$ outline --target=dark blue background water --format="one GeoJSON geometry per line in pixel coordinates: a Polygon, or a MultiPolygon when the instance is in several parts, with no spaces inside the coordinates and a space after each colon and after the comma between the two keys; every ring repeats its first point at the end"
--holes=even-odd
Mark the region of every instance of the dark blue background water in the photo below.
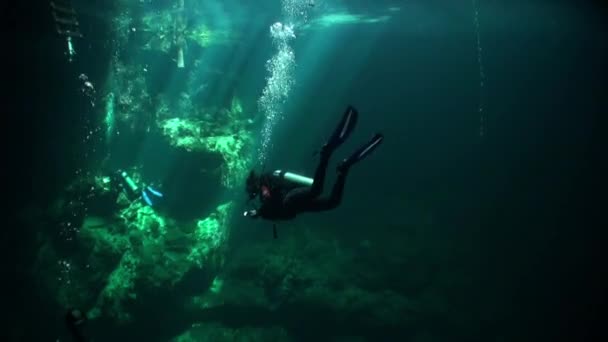
{"type": "MultiPolygon", "coordinates": [[[[386,135],[385,144],[369,163],[362,163],[350,177],[342,210],[306,221],[335,225],[337,234],[373,235],[375,230],[399,221],[403,203],[418,203],[434,213],[436,240],[467,247],[451,265],[457,265],[469,276],[470,284],[459,291],[461,312],[451,314],[468,318],[467,324],[480,330],[476,336],[454,334],[458,329],[436,323],[451,340],[494,340],[505,331],[521,340],[552,340],[568,336],[589,342],[600,321],[599,314],[605,307],[603,244],[607,235],[601,228],[604,181],[603,116],[608,110],[604,82],[607,72],[606,8],[599,3],[544,1],[518,2],[482,1],[481,6],[481,33],[487,79],[484,98],[488,121],[486,137],[479,138],[478,96],[478,72],[470,6],[435,0],[425,5],[444,14],[447,24],[425,34],[405,30],[409,24],[395,21],[381,34],[363,26],[333,30],[343,43],[327,51],[322,64],[299,67],[297,95],[289,105],[290,119],[278,125],[269,163],[312,172],[315,163],[309,154],[322,143],[346,103],[357,105],[362,115],[356,132],[339,153],[346,153],[378,128],[386,135]],[[361,62],[357,70],[345,61],[361,62]]],[[[4,38],[15,45],[6,54],[5,74],[15,76],[6,79],[4,163],[6,208],[12,213],[32,202],[51,201],[70,179],[75,168],[82,164],[83,99],[74,95],[79,87],[76,68],[63,63],[61,42],[52,33],[46,2],[12,5],[10,25],[16,29],[4,38]]],[[[33,259],[35,230],[7,219],[3,225],[3,258],[5,265],[8,331],[26,331],[25,336],[52,339],[61,328],[61,308],[52,307],[48,298],[39,298],[40,285],[26,273],[33,259]]],[[[90,16],[83,28],[98,35],[86,57],[104,59],[103,36],[107,29],[101,20],[90,16]]],[[[259,44],[246,62],[261,66],[272,50],[264,31],[266,24],[260,14],[259,44]]],[[[262,89],[264,71],[250,67],[245,87],[254,93],[262,89]]],[[[309,42],[304,35],[293,48],[304,55],[309,42]]],[[[88,68],[90,77],[101,80],[106,69],[88,68]]],[[[351,6],[363,10],[373,7],[361,1],[351,6]]]]}

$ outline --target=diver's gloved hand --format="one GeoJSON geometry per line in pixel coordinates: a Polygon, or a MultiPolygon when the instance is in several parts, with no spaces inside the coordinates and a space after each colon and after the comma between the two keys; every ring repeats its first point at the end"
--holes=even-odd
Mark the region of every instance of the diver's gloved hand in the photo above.
{"type": "Polygon", "coordinates": [[[256,218],[260,215],[259,214],[257,210],[248,210],[243,213],[243,216],[246,217],[256,218]]]}

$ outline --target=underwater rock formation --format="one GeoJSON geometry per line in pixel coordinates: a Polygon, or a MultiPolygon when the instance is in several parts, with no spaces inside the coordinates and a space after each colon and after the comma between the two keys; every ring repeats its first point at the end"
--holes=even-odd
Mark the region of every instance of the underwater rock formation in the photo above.
{"type": "MultiPolygon", "coordinates": [[[[194,49],[232,43],[233,34],[225,27],[213,27],[200,14],[200,1],[187,1],[190,10],[185,10],[184,1],[171,1],[159,4],[130,0],[119,0],[114,3],[114,16],[109,18],[109,45],[112,50],[106,79],[98,94],[105,105],[96,107],[100,132],[105,130],[105,146],[94,147],[108,153],[79,170],[73,181],[40,219],[51,228],[58,227],[57,235],[52,229],[41,229],[38,260],[34,271],[42,278],[47,289],[61,307],[79,307],[87,310],[90,318],[102,316],[121,322],[129,321],[145,293],[170,293],[180,286],[186,286],[195,278],[214,279],[224,261],[224,245],[229,232],[233,204],[222,195],[237,186],[245,176],[250,159],[248,155],[253,143],[251,113],[244,109],[239,98],[234,93],[223,102],[207,103],[199,96],[209,81],[199,71],[209,67],[194,57],[185,60],[195,61],[188,67],[186,85],[175,92],[155,84],[166,77],[167,70],[149,65],[151,60],[171,63],[177,48],[187,54],[194,49]],[[160,194],[153,202],[146,195],[149,186],[160,194]],[[120,170],[126,174],[121,181],[120,170]]],[[[203,283],[201,292],[209,285],[203,283]]]]}
{"type": "MultiPolygon", "coordinates": [[[[120,261],[108,279],[108,283],[98,298],[96,308],[91,311],[91,316],[95,317],[100,311],[108,310],[111,315],[124,320],[126,311],[120,306],[123,301],[136,298],[135,285],[144,290],[148,287],[169,289],[179,282],[185,274],[193,268],[213,270],[223,262],[219,251],[225,238],[230,205],[229,203],[222,205],[209,217],[196,223],[196,227],[192,233],[183,232],[182,227],[168,221],[163,217],[153,212],[150,207],[136,203],[123,210],[129,239],[120,261]]],[[[99,239],[96,248],[100,253],[117,247],[108,244],[103,244],[105,240],[99,239]]],[[[109,232],[101,233],[112,236],[109,232]]],[[[115,237],[119,242],[121,237],[115,237]]]]}
{"type": "MultiPolygon", "coordinates": [[[[223,244],[228,235],[231,202],[221,203],[209,216],[187,222],[178,222],[139,198],[130,198],[112,183],[111,177],[97,175],[78,178],[76,184],[69,186],[68,196],[74,196],[74,191],[86,190],[86,194],[78,204],[68,204],[73,201],[58,201],[65,204],[53,209],[53,214],[60,220],[69,215],[74,219],[66,227],[77,227],[72,242],[76,247],[71,256],[57,254],[63,247],[42,235],[37,268],[47,277],[45,283],[55,294],[56,300],[64,307],[92,307],[88,314],[91,319],[103,314],[122,322],[130,319],[129,306],[137,306],[138,292],[153,289],[169,291],[188,273],[197,270],[214,274],[223,262],[223,244]],[[84,208],[79,217],[73,217],[74,208],[84,208]],[[114,215],[107,215],[108,204],[112,204],[114,215]]],[[[135,182],[139,181],[140,175],[133,170],[130,175],[135,182]]]]}
{"type": "MultiPolygon", "coordinates": [[[[221,203],[209,214],[194,220],[178,221],[170,216],[171,212],[153,208],[140,198],[134,199],[113,187],[107,175],[78,179],[55,209],[56,222],[61,222],[62,231],[74,227],[74,233],[70,240],[79,246],[68,255],[58,255],[58,249],[63,249],[47,237],[41,236],[44,242],[39,254],[40,263],[36,269],[44,273],[47,279],[45,283],[54,294],[61,306],[94,307],[88,313],[92,319],[102,314],[120,321],[127,321],[130,317],[128,306],[137,305],[138,293],[150,288],[161,288],[167,292],[181,281],[184,275],[196,269],[212,276],[223,262],[222,248],[229,231],[229,218],[231,214],[231,202],[221,203]],[[80,191],[84,194],[76,196],[80,191]]],[[[188,148],[205,149],[197,153],[217,153],[223,156],[225,164],[223,180],[226,187],[235,186],[246,164],[238,152],[243,150],[244,140],[230,136],[201,138],[188,148]]],[[[138,172],[130,171],[131,177],[139,184],[141,177],[138,172]]]]}
{"type": "Polygon", "coordinates": [[[191,151],[204,151],[218,153],[222,156],[226,167],[222,169],[222,184],[228,188],[233,188],[242,180],[249,164],[247,160],[242,158],[244,150],[248,142],[247,135],[243,134],[212,136],[203,136],[196,128],[200,126],[194,121],[182,119],[171,119],[163,122],[163,128],[166,135],[170,137],[172,144],[177,147],[181,147],[191,151]]]}
{"type": "Polygon", "coordinates": [[[234,328],[226,327],[220,324],[214,323],[210,323],[202,324],[193,324],[192,328],[181,335],[171,340],[171,342],[186,342],[209,341],[225,342],[240,341],[257,341],[280,342],[288,342],[293,341],[284,329],[276,327],[266,328],[256,328],[252,327],[234,328]]]}
{"type": "MultiPolygon", "coordinates": [[[[228,44],[233,40],[232,33],[224,29],[213,29],[209,27],[202,22],[194,21],[185,22],[181,21],[176,21],[176,11],[163,11],[154,13],[146,13],[141,19],[141,27],[137,31],[141,33],[145,42],[143,49],[159,51],[165,53],[169,53],[175,49],[176,41],[176,36],[183,36],[187,44],[195,44],[201,47],[207,47],[217,45],[228,44]]],[[[190,16],[195,16],[191,13],[190,16]]]]}
{"type": "Polygon", "coordinates": [[[406,244],[394,234],[377,234],[373,243],[367,240],[351,245],[327,237],[313,229],[302,228],[281,237],[280,244],[259,242],[238,247],[239,251],[225,267],[222,278],[214,281],[215,285],[201,295],[194,296],[187,307],[193,318],[218,321],[229,326],[233,325],[261,327],[270,324],[276,324],[287,329],[288,334],[310,334],[311,341],[321,336],[329,341],[367,341],[370,336],[362,337],[377,328],[413,336],[423,332],[421,321],[428,317],[442,317],[447,313],[448,303],[437,294],[449,285],[439,281],[432,257],[427,263],[422,260],[430,257],[427,238],[420,236],[406,244]],[[314,316],[316,327],[306,327],[305,320],[314,316]],[[372,282],[367,279],[378,276],[384,277],[380,287],[378,281],[372,282]],[[403,248],[411,248],[410,252],[402,253],[403,248]],[[401,277],[404,272],[409,275],[405,278],[401,277]]]}
{"type": "MultiPolygon", "coordinates": [[[[49,211],[49,227],[60,226],[59,237],[45,230],[39,236],[40,248],[35,270],[61,307],[82,307],[91,319],[102,317],[115,324],[143,320],[150,305],[168,306],[183,324],[169,335],[176,341],[288,341],[299,332],[308,330],[312,340],[317,340],[323,329],[332,329],[326,340],[361,341],[366,329],[411,330],[413,337],[428,327],[416,328],[422,317],[445,315],[448,305],[437,293],[450,286],[447,277],[439,277],[433,253],[424,248],[429,245],[423,234],[412,234],[407,242],[389,233],[355,238],[353,231],[339,240],[321,234],[330,227],[299,229],[275,242],[232,242],[227,249],[234,203],[223,196],[240,186],[249,169],[254,141],[252,110],[244,107],[239,97],[230,93],[216,103],[206,103],[205,88],[210,80],[198,73],[204,66],[204,60],[196,60],[176,82],[183,81],[176,89],[154,88],[153,72],[164,81],[166,70],[156,71],[139,59],[143,53],[172,66],[177,34],[182,37],[186,54],[189,45],[208,46],[222,41],[228,36],[211,29],[199,21],[176,23],[173,9],[133,11],[137,1],[120,1],[125,8],[113,21],[114,51],[103,93],[106,105],[102,106],[106,135],[107,157],[90,165],[79,173],[49,211]],[[153,186],[164,193],[163,203],[155,204],[141,197],[146,186],[153,186]],[[119,169],[128,174],[131,185],[117,186],[119,169]],[[315,317],[320,327],[305,327],[306,317],[315,317]],[[226,262],[229,249],[239,250],[226,262]],[[408,273],[407,281],[398,276],[403,273],[408,273]]],[[[375,228],[378,222],[362,219],[360,223],[375,228]]],[[[394,224],[401,230],[402,221],[394,224]]]]}
{"type": "Polygon", "coordinates": [[[126,130],[122,134],[126,134],[135,132],[148,131],[153,124],[153,117],[154,109],[151,97],[147,90],[146,79],[146,72],[140,66],[131,66],[124,63],[117,59],[112,66],[112,70],[108,77],[106,84],[106,131],[112,131],[116,134],[121,134],[119,128],[123,128],[126,130]]]}

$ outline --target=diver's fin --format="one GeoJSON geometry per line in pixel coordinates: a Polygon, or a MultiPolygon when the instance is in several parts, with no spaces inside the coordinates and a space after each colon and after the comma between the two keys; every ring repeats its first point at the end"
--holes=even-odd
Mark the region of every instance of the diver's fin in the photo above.
{"type": "Polygon", "coordinates": [[[160,192],[156,190],[149,186],[147,186],[147,190],[151,192],[154,195],[158,197],[163,197],[163,194],[160,192]]]}
{"type": "Polygon", "coordinates": [[[356,151],[348,158],[343,160],[338,167],[338,171],[342,172],[347,171],[350,166],[363,159],[367,156],[378,147],[384,138],[382,134],[378,133],[373,136],[371,140],[356,151]]]}
{"type": "Polygon", "coordinates": [[[277,240],[278,236],[276,225],[276,224],[273,223],[273,236],[275,240],[276,238],[277,240]]]}
{"type": "Polygon", "coordinates": [[[150,206],[154,205],[153,204],[153,203],[149,197],[145,190],[142,190],[142,196],[145,202],[150,206]]]}
{"type": "Polygon", "coordinates": [[[357,110],[353,107],[349,105],[346,109],[341,120],[332,135],[323,149],[328,152],[332,151],[343,143],[348,137],[352,132],[357,122],[358,118],[358,114],[357,110]]]}

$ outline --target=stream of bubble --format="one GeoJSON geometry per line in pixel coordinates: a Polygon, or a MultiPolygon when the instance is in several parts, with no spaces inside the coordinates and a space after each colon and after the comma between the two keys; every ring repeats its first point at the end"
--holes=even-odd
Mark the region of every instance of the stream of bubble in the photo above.
{"type": "Polygon", "coordinates": [[[474,15],[474,26],[476,41],[478,71],[479,83],[478,105],[479,123],[479,136],[484,137],[487,132],[487,121],[484,104],[485,94],[485,81],[486,77],[484,68],[483,57],[483,51],[481,42],[481,38],[479,16],[479,5],[478,0],[472,0],[474,15]]]}
{"type": "Polygon", "coordinates": [[[270,149],[274,129],[278,121],[284,118],[284,106],[295,84],[295,72],[296,64],[295,55],[292,44],[296,37],[296,27],[307,22],[308,14],[312,4],[311,0],[281,0],[283,20],[272,24],[269,29],[275,53],[266,63],[266,69],[268,73],[266,84],[258,101],[259,110],[263,116],[264,120],[261,137],[261,143],[258,153],[258,161],[262,166],[270,149]]]}

